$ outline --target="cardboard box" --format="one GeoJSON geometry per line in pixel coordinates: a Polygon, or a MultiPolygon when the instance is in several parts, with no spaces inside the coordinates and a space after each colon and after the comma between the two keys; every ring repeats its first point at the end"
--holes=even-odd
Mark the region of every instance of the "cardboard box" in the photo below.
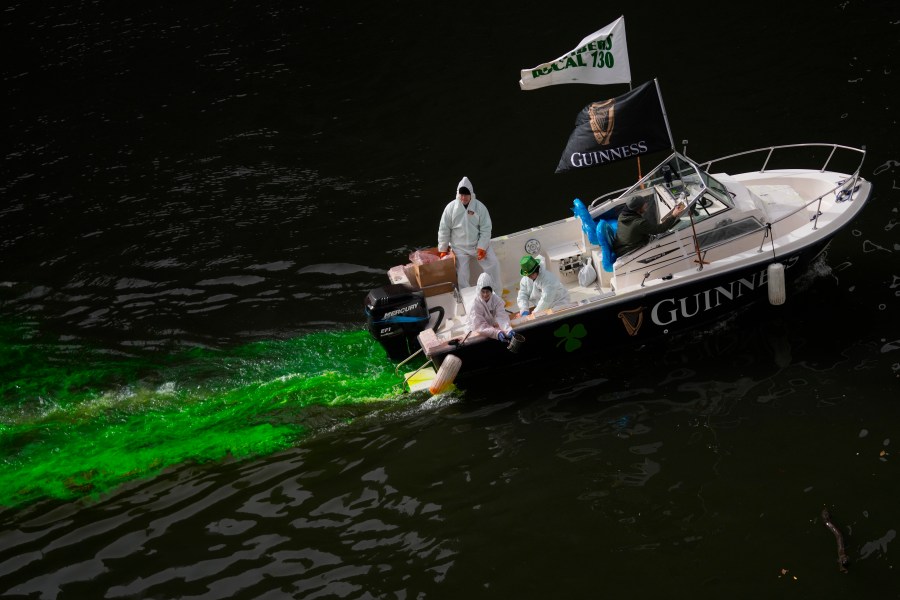
{"type": "MultiPolygon", "coordinates": [[[[453,287],[457,280],[455,264],[455,257],[451,252],[450,257],[428,263],[411,265],[414,283],[424,291],[426,297],[452,291],[453,287]]],[[[429,253],[437,255],[439,251],[435,248],[425,250],[429,253]]]]}
{"type": "Polygon", "coordinates": [[[425,297],[433,296],[444,293],[450,293],[453,289],[454,283],[450,282],[444,282],[446,283],[432,284],[426,287],[422,287],[425,297]]]}

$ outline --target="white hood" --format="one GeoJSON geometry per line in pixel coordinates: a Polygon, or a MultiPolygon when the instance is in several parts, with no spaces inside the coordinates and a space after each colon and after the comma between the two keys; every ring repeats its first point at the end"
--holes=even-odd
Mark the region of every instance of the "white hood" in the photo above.
{"type": "Polygon", "coordinates": [[[458,197],[458,191],[460,187],[465,187],[469,189],[471,193],[471,198],[472,200],[476,199],[476,194],[473,185],[469,179],[469,178],[464,176],[458,184],[454,193],[454,197],[458,197]]]}

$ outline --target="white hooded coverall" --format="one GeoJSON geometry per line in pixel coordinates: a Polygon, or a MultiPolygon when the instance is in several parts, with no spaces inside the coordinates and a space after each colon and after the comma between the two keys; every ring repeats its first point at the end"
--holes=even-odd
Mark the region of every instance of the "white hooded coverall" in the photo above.
{"type": "Polygon", "coordinates": [[[486,303],[482,298],[480,292],[483,287],[494,287],[492,279],[488,273],[481,273],[476,284],[476,295],[467,314],[467,331],[475,332],[497,340],[500,332],[507,333],[511,331],[509,319],[503,300],[494,292],[486,303]]]}
{"type": "Polygon", "coordinates": [[[535,304],[535,312],[550,308],[554,308],[571,303],[570,297],[567,290],[557,277],[546,268],[543,256],[538,255],[537,259],[540,264],[540,271],[535,281],[527,276],[523,276],[520,282],[520,287],[517,297],[517,303],[521,311],[528,310],[532,304],[535,304]]]}
{"type": "Polygon", "coordinates": [[[455,255],[459,289],[470,287],[470,261],[477,258],[477,248],[486,250],[486,257],[477,263],[483,271],[490,274],[493,282],[499,287],[502,283],[498,260],[490,244],[492,228],[492,223],[488,210],[482,202],[477,199],[473,185],[467,177],[463,177],[458,184],[456,197],[446,205],[441,217],[438,232],[438,250],[442,253],[452,249],[455,255]],[[467,187],[472,194],[467,208],[459,198],[458,191],[460,187],[467,187]]]}

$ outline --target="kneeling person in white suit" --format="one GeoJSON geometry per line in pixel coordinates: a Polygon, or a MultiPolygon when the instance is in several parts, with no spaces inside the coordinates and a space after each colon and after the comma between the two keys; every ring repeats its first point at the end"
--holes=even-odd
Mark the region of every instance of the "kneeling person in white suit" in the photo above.
{"type": "Polygon", "coordinates": [[[571,299],[567,290],[557,277],[544,267],[543,257],[539,256],[537,259],[527,254],[520,260],[520,272],[523,277],[520,282],[520,287],[517,297],[517,303],[520,309],[520,317],[530,315],[530,307],[535,306],[535,312],[550,308],[554,308],[571,303],[571,299]]]}
{"type": "Polygon", "coordinates": [[[489,274],[483,272],[479,277],[476,285],[479,292],[474,299],[468,313],[467,331],[474,332],[496,339],[502,342],[507,342],[511,340],[514,334],[509,321],[509,317],[506,312],[503,300],[493,290],[493,283],[489,274]]]}

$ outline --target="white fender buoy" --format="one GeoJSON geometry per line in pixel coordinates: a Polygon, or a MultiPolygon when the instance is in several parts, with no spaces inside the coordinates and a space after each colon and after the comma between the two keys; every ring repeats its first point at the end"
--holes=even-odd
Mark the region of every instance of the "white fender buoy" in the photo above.
{"type": "Polygon", "coordinates": [[[451,354],[446,357],[442,363],[429,389],[430,393],[434,395],[442,393],[452,384],[459,372],[462,362],[460,358],[451,354]]]}
{"type": "Polygon", "coordinates": [[[769,265],[767,270],[768,286],[768,296],[770,304],[775,305],[782,305],[786,299],[786,291],[784,269],[784,265],[780,263],[774,263],[769,265]]]}

